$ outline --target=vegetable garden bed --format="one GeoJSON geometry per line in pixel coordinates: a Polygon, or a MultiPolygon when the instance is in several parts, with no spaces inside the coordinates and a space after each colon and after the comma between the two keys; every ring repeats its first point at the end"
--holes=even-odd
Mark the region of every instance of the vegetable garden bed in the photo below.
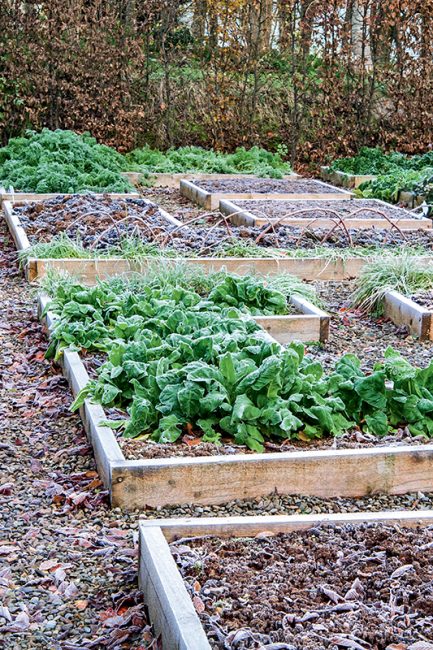
{"type": "MultiPolygon", "coordinates": [[[[152,186],[157,187],[179,188],[180,182],[182,180],[195,180],[193,179],[206,180],[243,179],[249,176],[248,174],[235,174],[213,173],[196,173],[198,172],[184,173],[180,172],[176,173],[155,173],[151,172],[148,179],[152,186]]],[[[142,181],[143,174],[140,172],[124,172],[122,175],[130,181],[134,185],[139,187],[142,181]]],[[[298,174],[292,173],[288,175],[282,177],[288,180],[298,178],[298,174]]]]}
{"type": "Polygon", "coordinates": [[[326,182],[348,189],[355,189],[364,183],[370,181],[374,180],[378,177],[376,175],[358,174],[351,174],[340,171],[333,170],[326,166],[321,166],[321,178],[326,182]]]}
{"type": "Polygon", "coordinates": [[[297,648],[302,638],[302,648],[343,647],[363,650],[368,647],[400,647],[413,650],[429,647],[430,630],[433,623],[430,609],[433,525],[433,510],[419,512],[390,512],[318,515],[186,519],[139,522],[140,557],[139,580],[152,620],[165,649],[202,650],[251,647],[251,643],[265,647],[297,648]]]}
{"type": "MultiPolygon", "coordinates": [[[[239,257],[231,256],[211,257],[207,255],[196,257],[189,257],[195,250],[195,244],[200,255],[200,237],[205,240],[207,231],[213,231],[217,243],[228,233],[224,228],[217,229],[211,226],[186,229],[188,234],[183,235],[183,225],[162,209],[154,205],[154,209],[177,231],[173,249],[167,249],[173,257],[178,255],[189,264],[216,271],[223,268],[241,275],[252,273],[271,274],[286,272],[309,281],[318,278],[326,280],[353,278],[357,276],[365,263],[367,257],[338,259],[338,255],[330,259],[317,257],[285,257],[284,250],[272,249],[273,257],[265,257],[270,247],[262,246],[264,257],[239,257]],[[183,239],[187,242],[183,249],[176,248],[179,241],[182,245],[183,239]]],[[[30,282],[43,278],[50,269],[67,271],[87,283],[94,283],[98,278],[102,279],[121,274],[133,274],[144,270],[154,261],[155,257],[135,259],[127,259],[112,255],[105,257],[57,257],[37,257],[26,253],[25,264],[26,276],[30,282]]],[[[55,210],[46,223],[38,217],[37,209],[34,216],[30,211],[23,224],[21,211],[15,209],[24,203],[13,204],[9,201],[3,201],[3,210],[9,229],[19,251],[31,251],[32,245],[29,236],[38,243],[41,232],[45,232],[45,238],[49,239],[60,230],[60,222],[65,220],[65,228],[68,224],[64,217],[60,220],[55,210]],[[26,231],[25,224],[30,224],[30,233],[26,231]]],[[[97,219],[95,237],[105,229],[97,219]]],[[[243,231],[235,235],[242,246],[245,239],[243,231]]],[[[76,221],[76,215],[71,215],[71,225],[76,221]]],[[[295,246],[298,235],[294,234],[292,238],[295,246]]],[[[51,195],[49,199],[58,199],[60,195],[51,195]]],[[[251,234],[251,239],[257,236],[258,231],[251,234]]],[[[258,255],[255,248],[254,255],[258,255]]],[[[77,235],[75,230],[72,235],[77,235]]]]}
{"type": "Polygon", "coordinates": [[[281,180],[252,178],[211,181],[195,179],[191,181],[181,179],[180,186],[181,194],[198,204],[210,210],[217,209],[221,200],[228,199],[246,200],[257,199],[301,199],[305,200],[318,199],[352,199],[352,194],[319,181],[307,179],[281,180]]]}
{"type": "MultiPolygon", "coordinates": [[[[433,490],[433,444],[420,445],[382,446],[370,448],[246,454],[236,454],[227,456],[177,457],[157,459],[126,460],[113,431],[100,423],[107,420],[104,409],[86,399],[80,411],[86,431],[93,446],[99,473],[109,491],[112,505],[129,510],[183,503],[216,504],[239,498],[254,498],[272,493],[326,496],[360,496],[375,493],[403,494],[408,492],[433,490]]],[[[61,366],[75,396],[88,384],[89,378],[79,354],[65,349],[61,366]]],[[[46,317],[47,326],[52,329],[54,318],[49,312],[46,317]]],[[[46,299],[40,299],[40,312],[46,307],[46,299]]]]}
{"type": "Polygon", "coordinates": [[[342,227],[349,229],[386,229],[415,230],[423,229],[428,230],[432,228],[432,221],[426,217],[414,215],[407,211],[378,200],[371,200],[341,201],[334,199],[330,201],[321,200],[307,201],[261,200],[248,201],[240,200],[235,201],[220,200],[220,211],[229,217],[232,222],[238,226],[245,225],[255,227],[268,226],[269,231],[273,225],[301,226],[311,230],[342,227]]]}

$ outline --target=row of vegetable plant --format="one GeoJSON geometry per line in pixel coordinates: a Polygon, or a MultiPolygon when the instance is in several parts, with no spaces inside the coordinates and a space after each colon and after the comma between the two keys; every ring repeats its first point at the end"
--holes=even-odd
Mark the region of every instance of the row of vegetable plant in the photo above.
{"type": "Polygon", "coordinates": [[[284,309],[285,297],[273,287],[267,287],[256,278],[244,278],[245,287],[249,287],[248,299],[241,288],[242,299],[232,304],[233,283],[240,286],[241,279],[229,276],[205,280],[206,286],[198,286],[177,272],[132,283],[116,280],[88,288],[64,279],[50,279],[48,290],[53,298],[49,308],[56,314],[57,320],[48,356],[58,356],[67,345],[80,350],[103,352],[105,360],[99,368],[98,374],[76,398],[75,409],[87,398],[110,408],[120,409],[110,426],[121,429],[124,436],[146,438],[161,442],[175,442],[186,430],[216,444],[227,437],[255,451],[262,451],[265,440],[310,439],[331,435],[336,436],[353,427],[381,436],[406,424],[413,434],[433,435],[433,361],[427,369],[415,368],[390,347],[371,373],[362,369],[360,359],[350,353],[342,356],[332,369],[325,371],[321,364],[305,355],[302,344],[292,343],[286,349],[266,338],[246,312],[271,306],[271,312],[284,309]]]}
{"type": "Polygon", "coordinates": [[[357,196],[365,198],[375,198],[394,203],[398,202],[402,192],[410,192],[416,196],[423,196],[428,204],[433,203],[433,151],[414,156],[410,156],[397,152],[386,153],[378,148],[362,147],[356,156],[338,159],[332,162],[329,168],[333,171],[338,171],[353,175],[377,175],[376,179],[361,184],[357,191],[357,196]]]}
{"type": "Polygon", "coordinates": [[[72,131],[44,129],[40,132],[28,131],[23,136],[10,139],[8,145],[0,149],[0,185],[18,191],[44,193],[69,193],[86,191],[105,192],[131,192],[134,188],[121,172],[134,171],[142,173],[144,178],[158,172],[171,172],[244,173],[267,177],[280,178],[291,171],[290,165],[283,160],[284,150],[272,153],[258,147],[247,150],[241,146],[231,155],[195,147],[184,147],[163,152],[145,147],[124,155],[105,145],[98,144],[95,138],[86,133],[79,135],[72,131]]]}
{"type": "Polygon", "coordinates": [[[427,167],[433,167],[433,152],[430,151],[424,154],[411,156],[395,151],[386,154],[381,148],[362,147],[355,156],[337,159],[331,163],[329,168],[334,171],[339,171],[353,175],[380,175],[389,173],[398,169],[419,171],[427,167]]]}

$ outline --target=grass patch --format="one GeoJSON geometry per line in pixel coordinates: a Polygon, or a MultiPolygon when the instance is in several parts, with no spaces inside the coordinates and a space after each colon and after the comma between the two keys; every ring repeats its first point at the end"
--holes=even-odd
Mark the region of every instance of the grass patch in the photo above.
{"type": "Polygon", "coordinates": [[[386,255],[379,259],[373,261],[364,267],[356,283],[356,288],[352,298],[353,305],[366,312],[380,312],[385,294],[392,289],[406,296],[433,288],[433,264],[428,264],[424,261],[414,258],[409,252],[399,256],[392,256],[386,255]]]}

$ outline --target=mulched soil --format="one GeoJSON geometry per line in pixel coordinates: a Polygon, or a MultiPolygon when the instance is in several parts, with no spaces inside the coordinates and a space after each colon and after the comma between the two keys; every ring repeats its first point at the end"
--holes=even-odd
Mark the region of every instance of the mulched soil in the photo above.
{"type": "Polygon", "coordinates": [[[2,304],[0,366],[0,465],[3,469],[0,485],[0,646],[8,650],[27,648],[54,650],[86,650],[92,648],[121,649],[155,648],[142,597],[137,586],[137,548],[133,537],[138,517],[109,509],[107,495],[98,477],[94,461],[79,418],[68,411],[72,397],[64,379],[44,358],[46,339],[35,313],[35,300],[18,270],[10,242],[2,223],[0,233],[0,295],[2,304]]]}
{"type": "MultiPolygon", "coordinates": [[[[228,440],[219,446],[209,443],[201,443],[199,437],[184,436],[182,441],[174,443],[156,443],[143,440],[125,439],[119,434],[118,440],[124,454],[127,459],[186,457],[244,454],[251,454],[256,453],[243,446],[235,445],[228,440]]],[[[294,440],[281,444],[266,442],[264,453],[298,451],[334,449],[350,449],[386,446],[419,445],[431,443],[429,439],[422,436],[412,436],[408,429],[401,429],[397,434],[380,438],[357,431],[351,431],[338,438],[328,438],[307,441],[294,440]]]]}
{"type": "Polygon", "coordinates": [[[421,291],[409,297],[413,300],[418,304],[429,310],[433,312],[433,290],[428,290],[424,291],[421,291]]]}
{"type": "Polygon", "coordinates": [[[266,194],[270,193],[283,194],[304,194],[311,193],[336,194],[343,193],[341,189],[309,179],[292,180],[280,179],[266,179],[254,177],[207,180],[201,179],[192,179],[191,183],[210,193],[255,193],[266,194]]]}
{"type": "MultiPolygon", "coordinates": [[[[293,228],[279,225],[264,233],[267,227],[237,227],[231,224],[227,218],[215,212],[210,213],[196,208],[176,190],[165,188],[155,188],[147,191],[145,199],[123,199],[115,200],[79,195],[64,198],[60,197],[48,201],[15,208],[32,244],[42,241],[49,241],[54,235],[63,232],[73,239],[78,237],[85,247],[106,251],[126,236],[137,235],[146,243],[157,242],[176,255],[210,256],[222,254],[224,245],[255,243],[262,247],[264,256],[284,255],[284,250],[303,249],[311,250],[320,244],[330,249],[346,249],[349,243],[347,234],[341,226],[332,232],[328,229],[293,228]],[[157,201],[161,207],[185,224],[182,228],[169,225],[158,213],[159,207],[152,201],[157,201]]],[[[433,231],[400,232],[396,229],[390,230],[367,229],[350,232],[351,245],[365,247],[375,245],[388,248],[405,244],[422,246],[427,250],[433,250],[433,231]]]]}
{"type": "Polygon", "coordinates": [[[158,205],[143,199],[112,199],[107,196],[101,197],[75,194],[71,196],[59,196],[43,202],[37,202],[15,208],[32,244],[41,241],[48,241],[58,233],[64,233],[72,239],[79,239],[85,247],[103,249],[118,242],[121,237],[136,235],[151,240],[167,227],[167,220],[160,214],[158,205]]]}
{"type": "Polygon", "coordinates": [[[349,525],[340,527],[318,526],[312,530],[274,536],[258,536],[254,539],[233,539],[207,538],[199,540],[180,540],[170,546],[213,648],[221,650],[259,648],[286,650],[337,650],[345,647],[354,650],[433,650],[433,556],[433,527],[415,530],[383,525],[349,525]]]}
{"type": "Polygon", "coordinates": [[[328,218],[335,218],[335,211],[339,217],[345,219],[355,218],[360,219],[393,219],[410,218],[410,213],[395,206],[382,204],[375,200],[366,200],[360,199],[355,201],[335,200],[302,201],[270,200],[259,200],[253,201],[239,200],[235,201],[236,206],[259,217],[278,219],[285,217],[291,218],[293,212],[298,213],[294,217],[308,220],[328,218]]]}

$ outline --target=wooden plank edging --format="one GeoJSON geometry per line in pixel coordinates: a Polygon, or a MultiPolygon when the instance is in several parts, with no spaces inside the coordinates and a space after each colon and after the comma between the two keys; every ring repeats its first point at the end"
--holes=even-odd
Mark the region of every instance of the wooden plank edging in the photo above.
{"type": "MultiPolygon", "coordinates": [[[[226,200],[296,200],[335,200],[348,200],[352,199],[352,193],[342,189],[333,192],[315,193],[304,193],[300,194],[292,193],[264,193],[250,192],[246,193],[238,192],[217,192],[213,193],[201,188],[190,181],[182,179],[180,182],[180,191],[182,195],[188,198],[192,201],[208,210],[215,210],[219,208],[221,201],[226,200]]],[[[330,187],[326,183],[316,180],[314,182],[325,187],[330,187]]]]}
{"type": "Polygon", "coordinates": [[[338,525],[372,523],[391,524],[397,524],[409,527],[421,525],[426,526],[433,525],[433,509],[425,510],[396,510],[372,512],[368,511],[359,511],[348,513],[323,513],[284,515],[256,515],[215,517],[177,518],[149,520],[140,520],[140,531],[146,536],[147,531],[159,527],[166,541],[170,542],[184,538],[208,536],[226,537],[249,537],[264,533],[276,534],[293,532],[323,525],[338,525]]]}
{"type": "Polygon", "coordinates": [[[160,528],[154,525],[146,529],[145,534],[140,529],[139,540],[139,587],[145,597],[145,602],[149,610],[150,618],[157,635],[160,639],[163,650],[210,650],[210,646],[205,633],[164,536],[160,528]]]}
{"type": "Polygon", "coordinates": [[[157,459],[130,460],[112,463],[112,503],[129,509],[193,503],[207,505],[223,503],[237,499],[253,499],[275,493],[327,497],[357,497],[373,494],[402,494],[419,491],[433,491],[433,443],[416,446],[380,446],[352,449],[334,449],[192,457],[176,457],[157,459]]]}
{"type": "MultiPolygon", "coordinates": [[[[324,228],[328,229],[334,227],[337,223],[335,219],[323,217],[319,217],[313,220],[306,217],[293,217],[288,216],[282,221],[276,218],[258,216],[249,210],[244,209],[233,200],[220,200],[219,207],[220,212],[228,217],[233,224],[237,226],[262,227],[276,221],[287,227],[307,227],[311,230],[324,228]]],[[[349,229],[369,229],[374,228],[384,230],[391,230],[396,226],[400,229],[406,231],[428,230],[432,229],[432,220],[423,216],[415,216],[401,207],[402,218],[390,218],[390,221],[379,217],[371,218],[354,218],[348,217],[343,221],[349,229]]],[[[391,207],[387,204],[376,199],[372,199],[378,206],[391,207]]],[[[353,203],[354,210],[356,210],[356,199],[353,203]]],[[[299,201],[300,209],[303,201],[299,201]]]]}
{"type": "Polygon", "coordinates": [[[19,252],[30,248],[30,244],[25,230],[22,225],[18,215],[13,210],[12,203],[9,201],[3,201],[2,204],[3,213],[10,232],[14,240],[16,247],[19,252]]]}
{"type": "Polygon", "coordinates": [[[408,326],[411,333],[416,336],[421,340],[433,340],[433,312],[411,299],[396,291],[392,290],[387,292],[384,297],[384,313],[386,317],[391,319],[395,324],[408,326]]]}
{"type": "MultiPolygon", "coordinates": [[[[99,424],[107,419],[103,406],[91,403],[87,398],[79,411],[88,438],[92,445],[99,475],[106,489],[111,490],[111,467],[114,462],[124,462],[125,458],[113,432],[110,428],[99,424]]],[[[58,363],[61,367],[64,375],[69,384],[72,393],[75,398],[80,390],[86,386],[89,381],[89,377],[81,358],[77,352],[66,349],[58,363]]],[[[38,310],[40,319],[50,301],[45,294],[38,297],[38,310]]],[[[47,312],[43,318],[49,332],[53,329],[55,322],[55,317],[51,312],[47,312]]]]}
{"type": "Polygon", "coordinates": [[[322,179],[339,186],[351,189],[355,189],[365,182],[373,181],[377,179],[377,175],[351,174],[337,170],[332,170],[327,166],[322,166],[320,169],[322,179]]]}
{"type": "Polygon", "coordinates": [[[254,537],[258,535],[272,535],[316,528],[323,526],[340,526],[348,524],[371,524],[396,525],[407,527],[431,526],[433,522],[433,510],[410,511],[394,511],[345,513],[331,514],[258,516],[149,520],[139,522],[139,586],[143,593],[156,633],[160,636],[163,650],[210,650],[211,647],[180,572],[170,550],[169,543],[177,539],[185,539],[209,536],[228,538],[254,537]]]}
{"type": "MultiPolygon", "coordinates": [[[[218,271],[223,269],[239,275],[252,274],[267,274],[290,273],[306,281],[323,280],[343,280],[358,277],[364,265],[369,262],[368,258],[353,258],[330,260],[323,258],[240,258],[228,257],[226,258],[167,258],[168,262],[179,261],[199,266],[206,270],[218,271]]],[[[77,259],[70,258],[56,259],[29,258],[27,265],[28,280],[31,282],[44,277],[49,269],[63,270],[75,276],[81,281],[87,283],[95,282],[97,278],[103,279],[117,275],[140,273],[159,258],[151,257],[138,262],[121,258],[111,258],[77,259]]]]}

